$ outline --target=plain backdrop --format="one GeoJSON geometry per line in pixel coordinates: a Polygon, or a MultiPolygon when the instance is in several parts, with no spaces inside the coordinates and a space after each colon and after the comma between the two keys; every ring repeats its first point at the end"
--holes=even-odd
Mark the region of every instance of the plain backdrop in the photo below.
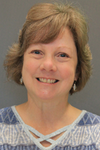
{"type": "MultiPolygon", "coordinates": [[[[5,107],[11,106],[12,105],[16,105],[24,102],[27,101],[27,92],[25,88],[25,87],[18,85],[12,81],[8,82],[7,80],[5,71],[3,67],[3,62],[8,49],[8,47],[12,45],[12,43],[17,42],[18,38],[19,31],[22,27],[25,21],[25,18],[29,9],[36,3],[45,2],[54,2],[51,0],[7,0],[0,0],[0,108],[5,107]]],[[[84,109],[92,112],[96,114],[100,115],[100,0],[69,0],[67,1],[72,2],[82,10],[85,14],[88,19],[89,29],[89,43],[91,50],[93,58],[92,62],[93,66],[93,73],[90,79],[83,90],[82,91],[72,95],[73,96],[69,96],[69,102],[74,106],[80,109],[84,109]]],[[[61,2],[65,2],[64,0],[61,2]]]]}

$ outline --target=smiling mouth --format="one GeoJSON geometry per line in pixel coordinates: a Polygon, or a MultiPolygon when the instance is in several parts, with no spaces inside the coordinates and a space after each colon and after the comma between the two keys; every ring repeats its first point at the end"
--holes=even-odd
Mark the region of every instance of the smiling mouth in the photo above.
{"type": "Polygon", "coordinates": [[[60,80],[53,79],[49,79],[41,78],[35,78],[39,81],[45,83],[56,83],[60,80]]]}

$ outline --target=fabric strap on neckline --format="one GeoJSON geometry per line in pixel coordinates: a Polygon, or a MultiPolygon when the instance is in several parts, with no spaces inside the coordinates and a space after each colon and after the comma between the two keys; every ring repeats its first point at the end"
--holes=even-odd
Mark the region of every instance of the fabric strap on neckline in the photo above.
{"type": "Polygon", "coordinates": [[[60,134],[66,131],[69,126],[66,126],[50,134],[46,135],[44,135],[39,132],[30,126],[28,125],[26,125],[29,131],[30,131],[35,134],[35,135],[39,137],[39,138],[36,139],[38,142],[47,141],[52,144],[56,141],[51,139],[49,139],[60,134]]]}

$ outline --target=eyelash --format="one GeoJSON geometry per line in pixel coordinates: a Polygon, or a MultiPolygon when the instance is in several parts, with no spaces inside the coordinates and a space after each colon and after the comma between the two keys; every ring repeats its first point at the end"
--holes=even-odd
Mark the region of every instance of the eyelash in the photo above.
{"type": "Polygon", "coordinates": [[[39,50],[34,50],[30,53],[39,54],[41,54],[41,51],[39,50]]]}
{"type": "Polygon", "coordinates": [[[65,53],[61,53],[60,56],[62,57],[70,57],[65,53]],[[61,56],[61,55],[62,55],[63,56],[61,56]]]}

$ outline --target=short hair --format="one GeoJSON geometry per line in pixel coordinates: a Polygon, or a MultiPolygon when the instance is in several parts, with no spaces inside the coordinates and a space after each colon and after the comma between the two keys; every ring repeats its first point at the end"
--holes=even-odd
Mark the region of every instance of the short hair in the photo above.
{"type": "Polygon", "coordinates": [[[13,79],[16,83],[20,84],[21,73],[23,65],[23,57],[24,53],[31,43],[49,43],[55,39],[56,39],[60,32],[62,28],[64,28],[68,27],[71,32],[72,32],[75,44],[77,51],[78,62],[77,67],[78,78],[76,84],[77,87],[75,91],[71,87],[70,94],[72,94],[75,92],[79,91],[83,88],[90,77],[91,75],[91,58],[92,58],[89,46],[88,45],[88,26],[85,18],[83,14],[78,8],[67,3],[68,4],[54,3],[55,4],[49,3],[41,3],[34,5],[29,11],[26,17],[26,21],[23,27],[20,31],[18,43],[13,44],[11,48],[9,50],[6,56],[6,58],[4,62],[4,66],[6,70],[8,79],[13,79]]]}

